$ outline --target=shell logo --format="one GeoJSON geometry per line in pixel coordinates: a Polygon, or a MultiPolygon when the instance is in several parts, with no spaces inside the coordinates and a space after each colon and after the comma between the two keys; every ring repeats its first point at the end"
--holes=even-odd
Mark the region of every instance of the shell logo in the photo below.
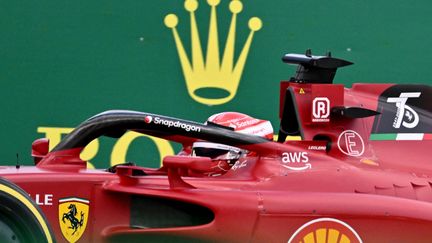
{"type": "Polygon", "coordinates": [[[354,229],[346,223],[342,221],[336,219],[330,218],[319,218],[306,223],[297,230],[290,239],[287,243],[363,243],[360,237],[354,229]]]}

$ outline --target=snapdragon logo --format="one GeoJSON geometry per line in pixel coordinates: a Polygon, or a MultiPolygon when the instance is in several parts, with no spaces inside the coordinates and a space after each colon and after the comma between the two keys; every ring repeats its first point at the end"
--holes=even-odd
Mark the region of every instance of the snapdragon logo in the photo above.
{"type": "Polygon", "coordinates": [[[179,128],[183,129],[188,132],[190,131],[199,132],[201,131],[201,128],[196,126],[184,123],[179,121],[175,121],[163,119],[159,117],[155,117],[153,123],[156,124],[160,124],[168,127],[172,127],[179,128]]]}

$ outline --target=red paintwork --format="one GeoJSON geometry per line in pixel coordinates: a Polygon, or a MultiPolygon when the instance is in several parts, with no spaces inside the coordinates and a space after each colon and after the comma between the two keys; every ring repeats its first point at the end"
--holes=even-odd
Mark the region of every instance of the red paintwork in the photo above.
{"type": "Polygon", "coordinates": [[[45,138],[41,138],[36,140],[32,143],[32,150],[31,155],[34,159],[35,164],[36,164],[41,160],[42,160],[44,156],[48,154],[49,150],[49,139],[45,138]]]}
{"type": "Polygon", "coordinates": [[[429,149],[432,145],[432,141],[369,141],[374,117],[349,120],[332,120],[328,123],[316,124],[311,121],[311,104],[313,97],[326,96],[337,106],[360,106],[376,111],[378,96],[391,84],[356,84],[350,90],[339,85],[282,83],[284,87],[291,87],[294,91],[303,130],[303,141],[288,141],[282,144],[274,142],[240,146],[257,154],[241,160],[246,166],[234,169],[219,177],[187,177],[187,168],[202,169],[194,163],[193,159],[170,157],[166,158],[163,170],[156,170],[125,166],[119,167],[116,174],[103,171],[86,169],[85,163],[79,159],[80,148],[50,153],[35,167],[0,167],[0,175],[20,186],[34,198],[38,195],[53,194],[52,205],[40,205],[54,231],[58,242],[66,242],[59,228],[58,211],[59,198],[74,197],[84,198],[90,201],[89,222],[80,242],[99,242],[108,240],[112,237],[128,235],[141,236],[144,242],[146,237],[154,235],[174,235],[221,242],[287,242],[300,227],[309,221],[320,218],[333,218],[343,221],[353,228],[364,242],[429,242],[432,237],[432,167],[429,149]],[[130,227],[130,197],[137,194],[159,197],[197,204],[208,208],[214,212],[215,218],[210,224],[190,227],[139,229],[130,227]],[[337,147],[338,136],[345,130],[354,130],[364,139],[365,149],[362,156],[356,157],[345,155],[337,147]],[[311,169],[291,170],[283,167],[282,157],[284,152],[307,152],[311,169]],[[324,146],[323,142],[311,141],[316,134],[326,134],[333,142],[330,151],[309,149],[309,146],[324,146]],[[133,169],[148,172],[148,176],[132,176],[133,169]],[[304,94],[300,94],[300,88],[304,89],[304,94]]]}

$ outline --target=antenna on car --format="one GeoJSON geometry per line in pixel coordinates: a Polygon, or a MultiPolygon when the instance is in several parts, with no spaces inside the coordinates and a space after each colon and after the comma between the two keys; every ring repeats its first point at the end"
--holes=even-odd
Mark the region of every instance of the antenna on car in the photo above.
{"type": "Polygon", "coordinates": [[[19,159],[19,155],[20,154],[16,153],[16,169],[19,169],[20,168],[19,159]]]}
{"type": "Polygon", "coordinates": [[[298,65],[295,76],[290,79],[291,82],[304,83],[318,83],[329,84],[333,83],[334,77],[338,68],[346,66],[353,64],[353,63],[345,60],[332,57],[331,52],[327,52],[325,56],[313,56],[311,49],[307,49],[304,55],[298,54],[287,54],[282,57],[283,62],[298,65]]]}

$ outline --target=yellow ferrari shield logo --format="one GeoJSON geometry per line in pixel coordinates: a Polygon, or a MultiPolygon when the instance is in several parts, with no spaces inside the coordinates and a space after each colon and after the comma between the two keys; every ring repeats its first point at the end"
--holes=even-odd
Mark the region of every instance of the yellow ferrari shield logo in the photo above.
{"type": "Polygon", "coordinates": [[[73,197],[68,198],[63,198],[59,200],[59,224],[63,235],[67,241],[73,243],[78,241],[85,231],[88,220],[89,208],[89,200],[73,197]]]}

